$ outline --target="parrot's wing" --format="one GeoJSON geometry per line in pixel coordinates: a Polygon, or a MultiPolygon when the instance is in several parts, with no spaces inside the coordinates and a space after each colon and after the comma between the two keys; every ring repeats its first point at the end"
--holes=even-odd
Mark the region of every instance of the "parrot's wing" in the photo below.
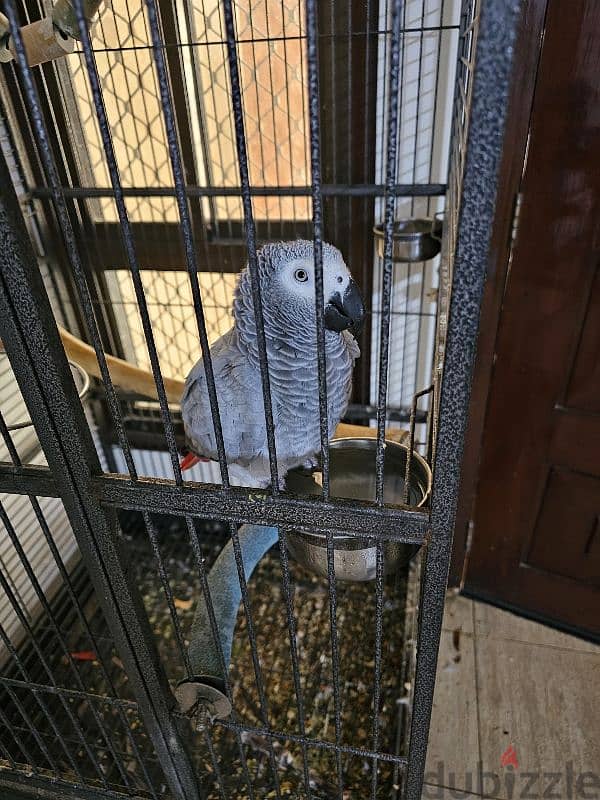
{"type": "MultiPolygon", "coordinates": [[[[223,435],[228,461],[248,462],[262,451],[266,438],[260,386],[255,386],[256,377],[247,360],[236,345],[236,340],[231,330],[215,343],[211,349],[211,356],[223,435]]],[[[182,399],[182,410],[187,438],[193,449],[200,454],[217,459],[216,440],[208,392],[204,360],[200,359],[188,375],[182,399]]]]}
{"type": "MultiPolygon", "coordinates": [[[[193,419],[192,426],[197,433],[206,433],[213,428],[211,411],[208,393],[204,359],[200,358],[190,371],[186,379],[181,401],[181,406],[184,420],[193,419]]],[[[227,373],[229,362],[234,355],[231,344],[231,330],[217,340],[211,348],[210,353],[218,399],[220,399],[220,393],[221,373],[227,373]]]]}

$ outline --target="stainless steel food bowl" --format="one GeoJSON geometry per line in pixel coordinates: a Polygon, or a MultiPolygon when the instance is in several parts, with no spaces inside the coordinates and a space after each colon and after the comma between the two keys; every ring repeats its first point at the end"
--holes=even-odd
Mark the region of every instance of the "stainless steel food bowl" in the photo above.
{"type": "MultiPolygon", "coordinates": [[[[442,221],[437,218],[415,218],[397,221],[393,225],[393,238],[392,261],[397,262],[420,262],[434,258],[441,250],[442,221]]],[[[384,256],[384,224],[373,227],[378,248],[378,254],[382,259],[384,256]]]]}
{"type": "Polygon", "coordinates": [[[87,395],[90,388],[90,379],[86,371],[76,362],[70,360],[68,361],[75,384],[79,399],[83,402],[87,395]]]}
{"type": "MultiPolygon", "coordinates": [[[[86,371],[76,362],[68,361],[79,398],[83,402],[89,392],[90,386],[90,379],[86,371]]],[[[32,420],[24,420],[12,424],[8,426],[8,431],[12,432],[24,429],[33,425],[32,420]]],[[[0,350],[0,355],[7,355],[2,351],[0,350]]]]}
{"type": "MultiPolygon", "coordinates": [[[[330,487],[331,497],[375,501],[376,471],[375,466],[376,440],[369,438],[346,438],[332,441],[330,447],[330,487]]],[[[376,574],[376,549],[372,540],[337,533],[334,537],[334,566],[336,579],[350,581],[372,581],[376,574]]],[[[302,530],[289,532],[287,539],[289,550],[295,560],[311,571],[327,577],[326,535],[302,530]]],[[[386,504],[401,504],[403,500],[405,472],[408,446],[386,440],[384,499],[386,504]]],[[[409,506],[420,507],[426,503],[431,489],[431,471],[426,461],[414,451],[411,462],[411,476],[409,496],[409,506]]],[[[419,546],[387,541],[384,545],[384,571],[389,574],[406,565],[418,550],[419,546]]],[[[287,488],[296,495],[315,495],[321,493],[321,473],[307,474],[294,469],[287,476],[287,488]]]]}

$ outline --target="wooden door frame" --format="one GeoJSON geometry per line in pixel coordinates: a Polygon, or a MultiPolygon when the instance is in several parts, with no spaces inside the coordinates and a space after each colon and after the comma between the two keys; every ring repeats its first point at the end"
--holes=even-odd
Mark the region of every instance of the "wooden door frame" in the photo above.
{"type": "Polygon", "coordinates": [[[494,366],[495,347],[504,293],[511,257],[514,226],[518,219],[519,190],[525,163],[530,122],[542,44],[547,5],[551,0],[526,0],[518,31],[514,67],[513,82],[511,90],[495,218],[492,232],[487,277],[481,309],[480,327],[461,473],[461,481],[455,527],[453,551],[449,579],[449,586],[462,586],[465,579],[472,526],[473,513],[477,492],[482,443],[494,366]]]}

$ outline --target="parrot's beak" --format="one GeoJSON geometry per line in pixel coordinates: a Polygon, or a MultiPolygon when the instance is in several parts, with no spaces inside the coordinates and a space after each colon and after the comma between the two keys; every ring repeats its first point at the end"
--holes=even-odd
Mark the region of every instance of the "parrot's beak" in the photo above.
{"type": "Polygon", "coordinates": [[[324,312],[325,327],[330,330],[338,332],[349,330],[356,339],[360,334],[365,314],[365,310],[359,288],[351,278],[342,296],[338,291],[329,299],[324,312]]]}

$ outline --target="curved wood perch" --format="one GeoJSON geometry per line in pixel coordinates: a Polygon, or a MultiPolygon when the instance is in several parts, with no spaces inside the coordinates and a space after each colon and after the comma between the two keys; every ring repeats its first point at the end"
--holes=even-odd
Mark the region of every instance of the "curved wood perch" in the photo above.
{"type": "MultiPolygon", "coordinates": [[[[136,366],[125,360],[106,354],[106,360],[113,382],[121,388],[154,400],[158,400],[155,382],[152,373],[136,366]]],[[[101,379],[101,374],[94,349],[62,327],[58,326],[59,333],[68,358],[82,366],[89,375],[101,379]]],[[[336,437],[364,437],[375,438],[377,429],[365,426],[340,423],[336,430],[336,437]]],[[[168,403],[179,404],[184,386],[184,380],[163,377],[168,403]]],[[[408,440],[408,432],[401,429],[386,429],[386,438],[402,443],[408,440]]]]}

